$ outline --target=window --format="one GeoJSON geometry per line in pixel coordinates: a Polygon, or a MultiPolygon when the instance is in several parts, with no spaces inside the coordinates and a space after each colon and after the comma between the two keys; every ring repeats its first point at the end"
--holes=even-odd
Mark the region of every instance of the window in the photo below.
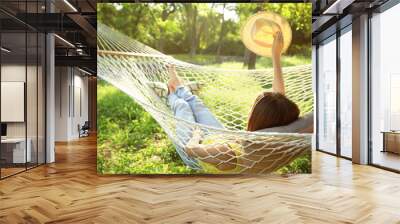
{"type": "Polygon", "coordinates": [[[320,44],[317,52],[318,56],[318,97],[317,101],[318,113],[318,134],[317,139],[318,143],[317,147],[320,150],[332,153],[336,153],[336,71],[336,36],[333,36],[324,43],[320,44]]]}
{"type": "MultiPolygon", "coordinates": [[[[4,178],[11,175],[18,173],[45,163],[45,60],[46,56],[45,47],[45,35],[15,19],[12,15],[0,12],[0,16],[4,20],[9,22],[0,24],[0,45],[1,49],[0,66],[0,88],[1,92],[0,103],[2,137],[0,147],[0,178],[4,178]]],[[[5,6],[19,6],[17,7],[11,7],[21,16],[25,13],[37,13],[42,10],[43,1],[25,2],[8,1],[10,2],[0,2],[0,7],[5,6]]]]}
{"type": "Polygon", "coordinates": [[[340,108],[340,155],[346,157],[351,158],[352,156],[352,96],[352,37],[351,26],[349,26],[343,30],[340,39],[340,108]]]}
{"type": "Polygon", "coordinates": [[[400,131],[400,102],[398,96],[400,96],[400,69],[398,57],[400,50],[400,46],[398,42],[400,38],[400,33],[393,27],[398,27],[398,21],[400,21],[400,5],[397,5],[379,14],[375,14],[371,19],[371,73],[371,109],[370,113],[371,125],[372,154],[371,155],[373,164],[397,170],[400,170],[400,134],[391,135],[390,131],[400,131]],[[384,132],[389,132],[390,138],[384,139],[384,132]]]}

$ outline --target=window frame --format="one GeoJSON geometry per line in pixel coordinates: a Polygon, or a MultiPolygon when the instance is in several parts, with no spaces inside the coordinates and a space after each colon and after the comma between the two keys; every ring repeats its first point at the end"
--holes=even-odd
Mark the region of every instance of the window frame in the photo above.
{"type": "MultiPolygon", "coordinates": [[[[0,180],[2,180],[27,171],[45,164],[47,164],[47,93],[47,42],[47,32],[40,31],[23,22],[5,10],[0,7],[0,11],[7,14],[17,21],[22,23],[24,28],[23,30],[13,31],[2,31],[0,28],[0,46],[1,44],[3,33],[19,33],[25,35],[25,59],[25,78],[24,109],[25,149],[25,165],[23,169],[8,175],[4,176],[2,172],[2,168],[0,165],[0,180]],[[30,163],[29,166],[27,161],[28,135],[28,127],[27,104],[27,86],[28,78],[27,80],[28,72],[28,34],[32,34],[36,36],[36,58],[35,62],[36,70],[35,68],[36,82],[36,90],[34,94],[36,95],[36,123],[36,135],[31,138],[36,138],[37,142],[36,149],[36,159],[35,163],[30,163]],[[43,88],[42,96],[44,96],[42,100],[43,106],[43,117],[39,117],[39,83],[38,79],[39,73],[38,66],[43,65],[41,73],[43,88]],[[43,135],[42,156],[43,162],[39,162],[39,118],[44,125],[43,135]],[[43,34],[41,40],[43,45],[41,51],[45,55],[41,55],[44,64],[39,64],[39,38],[40,34],[43,34]]],[[[0,52],[0,83],[2,76],[2,71],[1,69],[3,65],[2,55],[0,52]]],[[[40,1],[31,1],[37,3],[36,8],[37,12],[39,10],[38,5],[40,1]]],[[[27,5],[25,4],[25,10],[27,13],[27,5]]],[[[1,143],[0,145],[0,159],[1,157],[1,143]]],[[[23,1],[21,2],[26,3],[29,1],[23,1]]],[[[46,13],[48,9],[46,6],[46,13]]],[[[1,110],[1,104],[0,106],[0,112],[1,110]]],[[[0,89],[1,91],[1,84],[0,89]]]]}
{"type": "Polygon", "coordinates": [[[316,96],[316,106],[315,110],[316,120],[316,128],[315,133],[316,137],[315,139],[316,151],[322,152],[328,154],[349,160],[351,161],[353,158],[342,155],[341,150],[341,130],[340,107],[341,100],[340,93],[341,70],[340,57],[340,40],[341,36],[347,33],[352,31],[352,15],[347,15],[327,29],[321,33],[320,39],[317,39],[316,48],[315,58],[316,62],[316,78],[315,82],[316,96]],[[336,88],[336,149],[335,153],[330,152],[320,148],[319,139],[319,135],[320,131],[318,127],[319,125],[319,109],[318,104],[319,96],[318,92],[320,83],[319,76],[319,65],[320,61],[318,51],[322,43],[326,44],[331,41],[336,41],[336,84],[335,82],[336,88]]]}
{"type": "Polygon", "coordinates": [[[373,146],[373,141],[372,118],[373,115],[372,110],[372,104],[373,106],[372,97],[373,92],[372,83],[372,40],[373,42],[372,33],[372,24],[373,14],[381,14],[395,6],[399,4],[400,2],[399,0],[388,0],[383,4],[376,8],[372,10],[368,11],[368,29],[367,33],[368,45],[368,52],[367,56],[368,66],[367,72],[368,82],[368,108],[367,112],[368,122],[368,151],[368,165],[379,168],[385,170],[397,173],[400,173],[400,169],[396,169],[386,166],[378,164],[373,162],[373,155],[374,151],[373,146]]]}

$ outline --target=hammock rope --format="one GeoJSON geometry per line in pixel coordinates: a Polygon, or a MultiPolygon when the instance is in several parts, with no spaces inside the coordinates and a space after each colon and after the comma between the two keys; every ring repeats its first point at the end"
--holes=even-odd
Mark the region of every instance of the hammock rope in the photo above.
{"type": "MultiPolygon", "coordinates": [[[[127,94],[146,110],[159,124],[174,144],[177,152],[186,165],[194,169],[202,169],[207,172],[220,172],[216,167],[205,162],[200,162],[211,158],[219,164],[233,164],[236,168],[224,173],[270,173],[288,164],[299,156],[311,151],[311,138],[310,134],[251,132],[245,131],[247,119],[252,103],[261,92],[272,89],[273,69],[257,70],[229,70],[200,66],[177,60],[145,45],[100,23],[98,23],[98,76],[127,94]],[[148,84],[150,82],[161,82],[166,83],[168,79],[167,65],[174,64],[180,77],[186,82],[198,82],[202,88],[196,94],[213,113],[224,126],[224,129],[203,125],[176,118],[164,99],[160,98],[148,84]],[[238,143],[241,148],[232,155],[221,151],[216,155],[209,155],[193,158],[186,154],[185,147],[194,129],[201,129],[204,139],[211,138],[218,144],[226,144],[238,143]],[[223,154],[225,159],[220,159],[223,154]]],[[[313,110],[313,103],[311,69],[311,65],[303,65],[283,68],[287,97],[297,103],[302,115],[313,110]]]]}

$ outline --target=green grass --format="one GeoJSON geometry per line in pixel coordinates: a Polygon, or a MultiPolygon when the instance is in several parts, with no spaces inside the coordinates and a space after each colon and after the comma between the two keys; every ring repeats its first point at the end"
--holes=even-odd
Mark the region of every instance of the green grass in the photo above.
{"type": "Polygon", "coordinates": [[[202,88],[199,95],[203,101],[211,110],[215,116],[221,120],[226,121],[244,130],[246,128],[248,115],[255,99],[263,90],[262,86],[254,79],[248,76],[243,76],[239,75],[235,76],[230,75],[228,76],[216,76],[213,82],[211,82],[202,88]],[[253,88],[243,88],[243,86],[250,86],[253,88]],[[215,91],[221,88],[225,91],[215,91]],[[236,112],[233,116],[231,112],[236,112]],[[215,108],[220,108],[219,110],[215,110],[215,108]]]}
{"type": "Polygon", "coordinates": [[[99,81],[98,84],[98,145],[97,168],[99,173],[106,174],[150,174],[163,173],[167,174],[174,173],[194,173],[194,171],[185,166],[176,152],[174,147],[169,140],[161,128],[150,115],[146,112],[128,96],[119,90],[103,81],[99,81]]]}
{"type": "MultiPolygon", "coordinates": [[[[179,60],[192,63],[194,64],[203,65],[214,67],[230,69],[248,69],[243,67],[243,58],[239,57],[222,57],[223,59],[222,63],[217,63],[214,55],[197,55],[192,58],[186,54],[171,55],[179,60]]],[[[283,55],[281,61],[283,67],[299,65],[307,64],[311,64],[311,58],[300,55],[301,56],[289,56],[283,55]]],[[[256,64],[256,69],[263,69],[272,67],[272,62],[271,58],[263,57],[257,57],[256,64]]]]}
{"type": "MultiPolygon", "coordinates": [[[[106,174],[188,174],[201,172],[190,169],[181,160],[172,144],[165,133],[153,118],[128,96],[119,90],[103,81],[98,81],[98,145],[97,168],[99,173],[106,174]]],[[[296,159],[290,164],[280,169],[278,173],[282,174],[301,173],[311,173],[311,155],[306,155],[296,159]]],[[[285,61],[294,65],[309,63],[307,60],[301,57],[286,57],[285,61]]],[[[233,60],[219,64],[219,67],[231,69],[233,65],[240,66],[236,68],[242,68],[239,60],[233,60]]],[[[207,55],[201,55],[192,60],[208,64],[213,63],[211,56],[207,55]]],[[[259,69],[262,66],[268,66],[269,61],[266,59],[261,59],[256,62],[259,69]]],[[[242,113],[248,110],[247,105],[236,109],[242,113]]],[[[227,96],[219,96],[233,98],[236,93],[232,93],[227,96]]],[[[183,60],[189,57],[182,55],[177,57],[183,60]]],[[[243,82],[247,80],[240,79],[235,81],[243,82]]],[[[250,91],[259,92],[258,88],[250,91]]],[[[215,99],[209,101],[215,103],[215,99]]]]}

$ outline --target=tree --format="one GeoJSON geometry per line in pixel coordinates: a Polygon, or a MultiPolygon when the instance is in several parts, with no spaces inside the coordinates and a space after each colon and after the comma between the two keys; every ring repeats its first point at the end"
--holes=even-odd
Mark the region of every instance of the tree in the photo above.
{"type": "Polygon", "coordinates": [[[283,3],[206,3],[160,3],[100,3],[98,7],[98,21],[116,29],[136,40],[167,54],[189,54],[193,57],[197,54],[213,54],[217,63],[222,60],[221,55],[244,57],[243,64],[250,69],[254,69],[258,57],[246,49],[241,40],[240,33],[240,28],[251,15],[264,10],[279,13],[289,21],[293,31],[292,43],[286,54],[298,54],[309,55],[311,34],[311,4],[283,3]],[[223,15],[231,15],[233,10],[238,20],[223,15]]]}
{"type": "MultiPolygon", "coordinates": [[[[238,4],[240,5],[236,8],[237,12],[240,16],[242,26],[243,25],[249,16],[258,12],[262,10],[264,4],[260,3],[256,3],[258,4],[238,4]]],[[[246,66],[247,64],[248,69],[255,69],[256,67],[256,63],[257,55],[253,52],[245,48],[244,51],[244,66],[246,66]]]]}
{"type": "Polygon", "coordinates": [[[161,34],[165,34],[163,33],[167,32],[168,24],[166,22],[169,16],[177,10],[177,6],[173,3],[165,3],[167,4],[162,4],[161,9],[162,9],[160,18],[161,20],[161,22],[159,26],[160,35],[158,39],[158,49],[162,52],[164,51],[165,41],[166,37],[161,34]]]}
{"type": "Polygon", "coordinates": [[[219,34],[219,38],[217,47],[216,58],[217,63],[221,63],[221,51],[223,43],[223,39],[225,35],[225,19],[224,15],[225,11],[226,3],[223,3],[222,8],[221,22],[221,26],[219,34]]]}
{"type": "MultiPolygon", "coordinates": [[[[256,4],[252,4],[240,3],[236,8],[237,13],[240,17],[240,23],[242,26],[249,16],[256,13],[260,11],[271,11],[277,13],[281,15],[288,20],[293,32],[292,42],[287,52],[289,54],[309,54],[310,50],[311,28],[311,11],[312,7],[311,4],[305,3],[302,4],[298,3],[270,3],[264,4],[260,3],[256,4]]],[[[255,68],[256,55],[245,48],[244,57],[244,66],[247,66],[250,70],[255,68]]]]}
{"type": "Polygon", "coordinates": [[[197,20],[198,12],[197,5],[192,3],[185,3],[187,4],[183,4],[186,17],[187,40],[188,41],[190,50],[189,51],[190,56],[192,57],[196,54],[197,46],[197,20]]]}

